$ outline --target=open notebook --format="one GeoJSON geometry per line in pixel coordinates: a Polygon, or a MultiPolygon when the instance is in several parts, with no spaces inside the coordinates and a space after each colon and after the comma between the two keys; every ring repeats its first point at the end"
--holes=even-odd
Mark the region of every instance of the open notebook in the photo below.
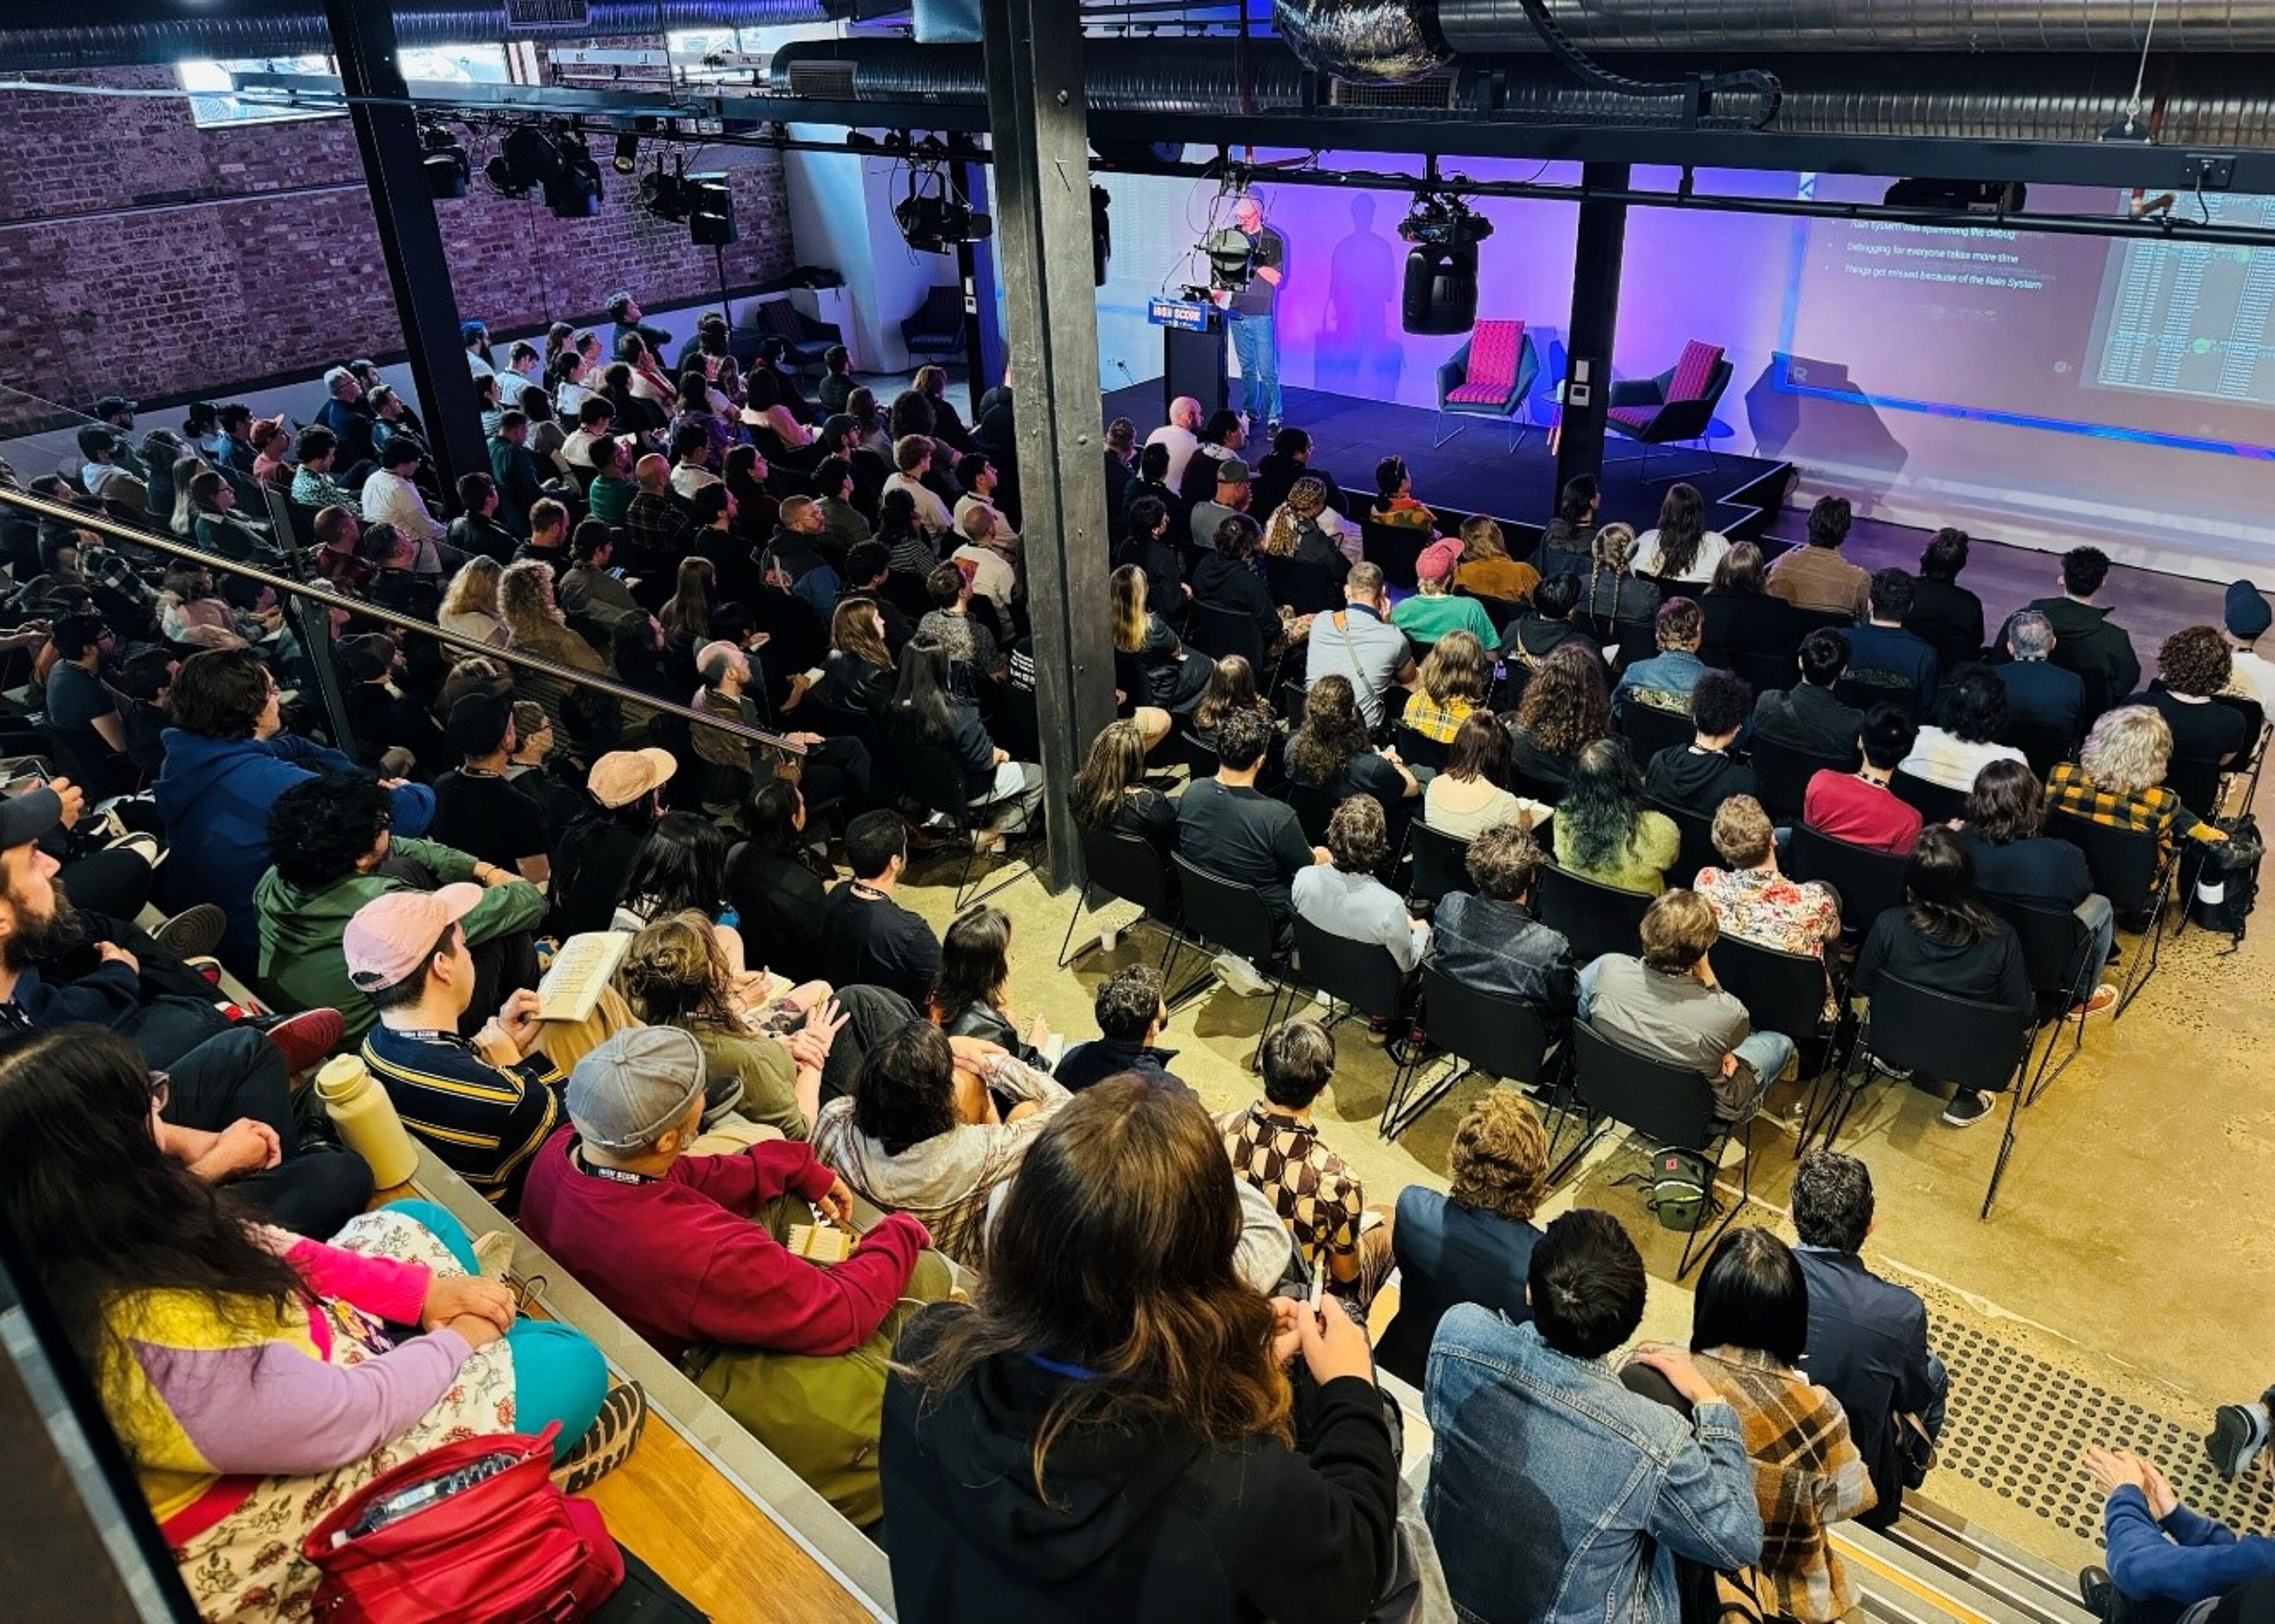
{"type": "Polygon", "coordinates": [[[540,1018],[546,1021],[581,1022],[590,1016],[622,960],[632,937],[626,932],[606,931],[577,934],[569,938],[556,953],[539,986],[540,1018]]]}

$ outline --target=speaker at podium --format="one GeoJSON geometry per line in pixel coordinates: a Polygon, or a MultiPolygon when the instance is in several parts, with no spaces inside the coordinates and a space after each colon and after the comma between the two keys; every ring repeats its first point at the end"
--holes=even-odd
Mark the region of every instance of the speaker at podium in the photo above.
{"type": "Polygon", "coordinates": [[[1167,421],[1168,404],[1182,396],[1190,396],[1201,402],[1204,416],[1226,407],[1228,401],[1226,323],[1221,312],[1207,300],[1158,296],[1148,301],[1148,321],[1162,329],[1164,347],[1163,412],[1167,421]]]}

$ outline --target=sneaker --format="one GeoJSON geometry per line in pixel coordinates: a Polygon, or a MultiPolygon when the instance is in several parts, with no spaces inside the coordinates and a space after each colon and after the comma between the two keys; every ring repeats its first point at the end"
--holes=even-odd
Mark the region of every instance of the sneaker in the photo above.
{"type": "Polygon", "coordinates": [[[2072,1007],[2068,1013],[2068,1019],[2082,1020],[2087,1016],[2105,1014],[2114,1007],[2120,997],[2119,989],[2110,983],[2098,984],[2086,1001],[2072,1007]]]}
{"type": "Polygon", "coordinates": [[[1271,985],[1257,969],[1243,957],[1228,953],[1218,956],[1213,962],[1212,967],[1219,980],[1244,998],[1263,994],[1271,985]]]}
{"type": "Polygon", "coordinates": [[[1955,1093],[1943,1113],[1940,1120],[1946,1125],[1961,1128],[1969,1126],[1980,1120],[1993,1109],[1995,1096],[1986,1091],[1961,1090],[1955,1093]]]}
{"type": "Polygon", "coordinates": [[[476,1261],[476,1273],[482,1278],[497,1281],[505,1280],[515,1255],[515,1241],[512,1233],[504,1229],[486,1232],[474,1239],[472,1248],[476,1261]]]}
{"type": "MultiPolygon", "coordinates": [[[[136,831],[119,835],[106,842],[102,850],[131,850],[140,855],[154,870],[162,863],[164,850],[157,836],[146,832],[136,831]]],[[[212,906],[201,903],[200,907],[212,906]]]]}
{"type": "Polygon", "coordinates": [[[2269,1413],[2264,1404],[2228,1404],[2217,1408],[2213,1430],[2205,1439],[2205,1447],[2213,1465],[2223,1477],[2231,1480],[2243,1473],[2270,1438],[2269,1413]]]}
{"type": "Polygon", "coordinates": [[[1914,1074],[1911,1069],[1895,1066],[1868,1052],[1866,1058],[1870,1070],[1901,1081],[1909,1081],[1913,1079],[1914,1074]]]}
{"type": "Polygon", "coordinates": [[[223,968],[218,959],[209,956],[192,956],[184,959],[185,965],[200,975],[210,984],[218,986],[223,979],[223,968]]]}
{"type": "Polygon", "coordinates": [[[185,960],[211,955],[220,943],[227,927],[227,917],[220,906],[202,903],[168,918],[151,933],[152,940],[170,956],[185,960]]]}
{"type": "Polygon", "coordinates": [[[324,1061],[343,1039],[345,1026],[339,1010],[323,1007],[278,1020],[264,1028],[264,1035],[282,1052],[289,1072],[296,1076],[324,1061]]]}
{"type": "Polygon", "coordinates": [[[592,1425],[550,1475],[552,1482],[565,1494],[579,1493],[624,1462],[636,1445],[649,1412],[644,1392],[635,1382],[621,1381],[609,1389],[592,1425]]]}

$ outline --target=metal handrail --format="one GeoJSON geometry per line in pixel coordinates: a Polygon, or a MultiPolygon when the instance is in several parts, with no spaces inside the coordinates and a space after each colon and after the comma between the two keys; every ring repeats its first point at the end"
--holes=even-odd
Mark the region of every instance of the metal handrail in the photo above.
{"type": "Polygon", "coordinates": [[[204,565],[216,573],[249,580],[319,605],[390,627],[434,638],[448,646],[611,696],[619,701],[676,717],[796,755],[805,755],[806,747],[784,736],[633,689],[617,682],[510,648],[500,648],[412,616],[207,551],[166,533],[138,528],[113,517],[0,486],[0,504],[204,565]]]}

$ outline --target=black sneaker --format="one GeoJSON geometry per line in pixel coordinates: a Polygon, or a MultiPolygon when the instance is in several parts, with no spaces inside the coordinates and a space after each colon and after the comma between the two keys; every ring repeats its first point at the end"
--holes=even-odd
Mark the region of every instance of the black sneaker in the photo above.
{"type": "Polygon", "coordinates": [[[2232,1480],[2241,1474],[2268,1440],[2270,1432],[2269,1413],[2264,1405],[2220,1405],[2216,1411],[2214,1429],[2205,1439],[2205,1446],[2211,1462],[2223,1478],[2232,1480]]]}
{"type": "Polygon", "coordinates": [[[2078,1577],[2079,1594],[2086,1607],[2098,1618],[2106,1620],[2112,1617],[2116,1594],[2113,1582],[2105,1569],[2097,1566],[2089,1566],[2080,1571],[2078,1577]]]}
{"type": "Polygon", "coordinates": [[[152,940],[172,956],[184,961],[211,955],[226,932],[227,917],[220,906],[200,903],[168,918],[151,932],[152,940]]]}
{"type": "Polygon", "coordinates": [[[1946,1125],[1961,1128],[1972,1125],[1992,1112],[1995,1102],[1995,1096],[1986,1091],[1963,1089],[1955,1093],[1939,1119],[1946,1125]]]}
{"type": "Polygon", "coordinates": [[[635,1447],[648,1416],[644,1390],[635,1382],[619,1381],[607,1393],[596,1418],[568,1455],[556,1466],[549,1476],[564,1494],[580,1493],[624,1462],[635,1447]]]}

